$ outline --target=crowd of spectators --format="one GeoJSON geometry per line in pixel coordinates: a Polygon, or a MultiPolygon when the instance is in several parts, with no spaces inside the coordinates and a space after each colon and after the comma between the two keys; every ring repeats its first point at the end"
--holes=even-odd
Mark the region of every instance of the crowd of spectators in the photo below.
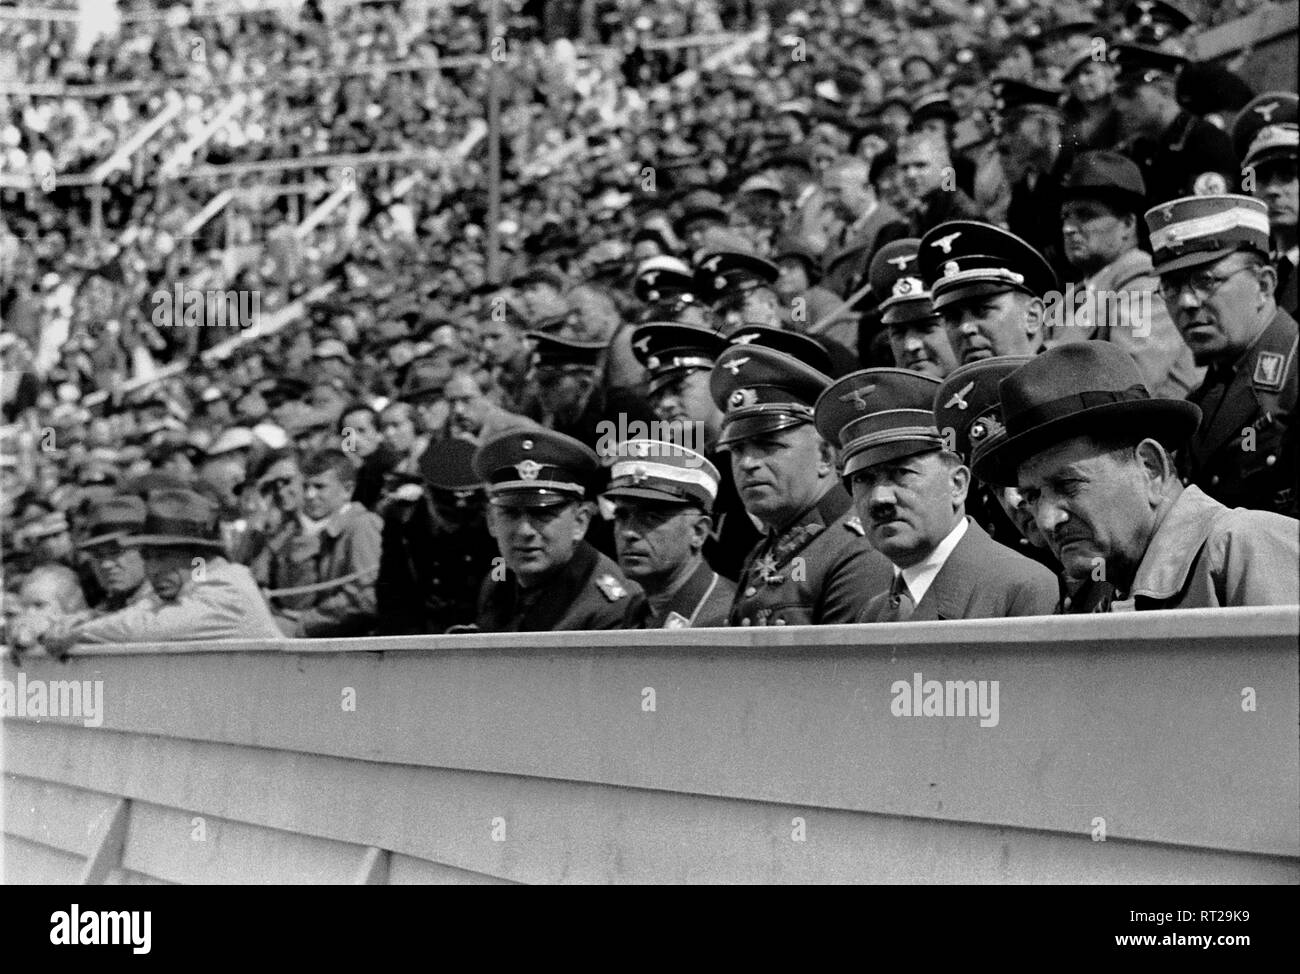
{"type": "MultiPolygon", "coordinates": [[[[630,287],[638,260],[739,250],[777,261],[783,327],[818,330],[859,364],[890,364],[890,350],[863,296],[866,266],[877,245],[962,215],[1015,227],[1014,188],[1048,173],[1028,129],[1017,146],[997,131],[997,77],[1040,90],[1064,85],[1065,124],[1056,149],[1118,146],[1108,60],[1083,56],[1127,31],[1176,52],[1204,28],[1252,11],[1257,0],[1199,4],[1191,23],[1164,30],[1113,1],[1067,7],[1054,0],[733,2],[704,0],[503,3],[502,38],[489,38],[486,3],[306,1],[247,11],[237,2],[202,5],[120,1],[106,23],[0,21],[0,43],[15,53],[0,101],[0,299],[4,385],[3,501],[6,609],[88,611],[112,603],[112,585],[79,548],[91,511],[110,497],[189,487],[212,499],[230,558],[249,567],[264,590],[284,591],[355,573],[322,616],[315,592],[273,596],[277,625],[289,635],[353,634],[377,629],[375,585],[385,518],[438,480],[427,447],[446,438],[474,441],[515,421],[560,426],[566,397],[537,383],[525,334],[532,330],[607,348],[598,367],[603,390],[643,390],[644,376],[628,347],[628,332],[647,310],[630,287]],[[258,320],[232,343],[232,328],[178,327],[156,311],[177,289],[255,295],[258,320]],[[336,565],[315,545],[304,559],[268,560],[267,544],[288,519],[343,520],[360,547],[336,565]],[[488,266],[488,155],[482,135],[458,156],[455,149],[484,119],[493,77],[501,94],[501,267],[488,266]],[[194,167],[373,153],[407,154],[393,161],[235,174],[194,175],[194,167]],[[98,186],[77,181],[177,98],[182,111],[98,186]],[[308,233],[296,227],[327,193],[346,182],[357,190],[308,233]],[[225,211],[188,236],[185,226],[224,188],[236,191],[225,211]],[[227,108],[231,118],[188,157],[176,153],[227,108]],[[724,32],[731,38],[678,45],[652,43],[724,32]],[[270,567],[311,562],[299,575],[270,567]]],[[[1246,99],[1224,85],[1183,93],[1185,108],[1227,124],[1246,99]]]]}

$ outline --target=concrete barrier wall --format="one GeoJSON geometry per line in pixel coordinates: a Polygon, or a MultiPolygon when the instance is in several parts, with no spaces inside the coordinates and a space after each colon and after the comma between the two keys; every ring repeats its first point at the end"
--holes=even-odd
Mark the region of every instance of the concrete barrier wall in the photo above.
{"type": "Polygon", "coordinates": [[[24,680],[103,680],[103,722],[13,716],[3,722],[5,881],[289,883],[406,882],[1300,882],[1299,608],[946,623],[660,632],[436,637],[116,648],[24,665],[24,680]],[[897,716],[919,672],[924,681],[985,681],[986,705],[997,680],[997,716],[897,716]]]}

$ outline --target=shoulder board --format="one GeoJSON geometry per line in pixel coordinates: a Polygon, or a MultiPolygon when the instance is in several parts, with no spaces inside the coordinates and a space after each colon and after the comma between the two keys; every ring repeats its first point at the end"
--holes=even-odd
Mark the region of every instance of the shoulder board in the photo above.
{"type": "Polygon", "coordinates": [[[609,602],[615,602],[627,596],[627,591],[613,575],[607,573],[596,578],[595,583],[609,602]]]}
{"type": "Polygon", "coordinates": [[[852,533],[862,537],[866,537],[866,532],[859,516],[853,515],[845,520],[844,527],[852,533]]]}

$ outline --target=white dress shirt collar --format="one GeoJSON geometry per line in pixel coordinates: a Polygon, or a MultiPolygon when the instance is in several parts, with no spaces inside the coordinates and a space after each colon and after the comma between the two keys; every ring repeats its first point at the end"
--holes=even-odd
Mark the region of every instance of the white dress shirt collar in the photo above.
{"type": "MultiPolygon", "coordinates": [[[[927,558],[912,566],[900,571],[915,604],[919,605],[934,580],[951,554],[966,532],[968,527],[967,519],[963,517],[947,536],[936,547],[927,558]]],[[[895,568],[896,574],[901,570],[895,568]]]]}

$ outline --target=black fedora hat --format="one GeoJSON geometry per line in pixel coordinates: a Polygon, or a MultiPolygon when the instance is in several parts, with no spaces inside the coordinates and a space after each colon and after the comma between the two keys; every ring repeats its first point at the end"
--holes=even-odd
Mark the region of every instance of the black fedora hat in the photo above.
{"type": "Polygon", "coordinates": [[[1074,436],[1092,433],[1105,435],[1120,432],[1156,439],[1171,450],[1179,447],[1196,430],[1202,416],[1199,407],[1184,400],[1152,398],[1131,355],[1115,345],[1101,340],[1066,343],[1037,356],[1002,380],[998,387],[1006,436],[975,459],[975,476],[994,486],[1016,486],[1018,466],[1034,454],[1074,436]]]}
{"type": "Polygon", "coordinates": [[[160,489],[151,493],[146,503],[146,516],[140,533],[124,536],[120,541],[125,546],[166,547],[178,546],[210,549],[219,553],[225,549],[219,533],[217,505],[209,498],[193,490],[181,489],[160,489]]]}

